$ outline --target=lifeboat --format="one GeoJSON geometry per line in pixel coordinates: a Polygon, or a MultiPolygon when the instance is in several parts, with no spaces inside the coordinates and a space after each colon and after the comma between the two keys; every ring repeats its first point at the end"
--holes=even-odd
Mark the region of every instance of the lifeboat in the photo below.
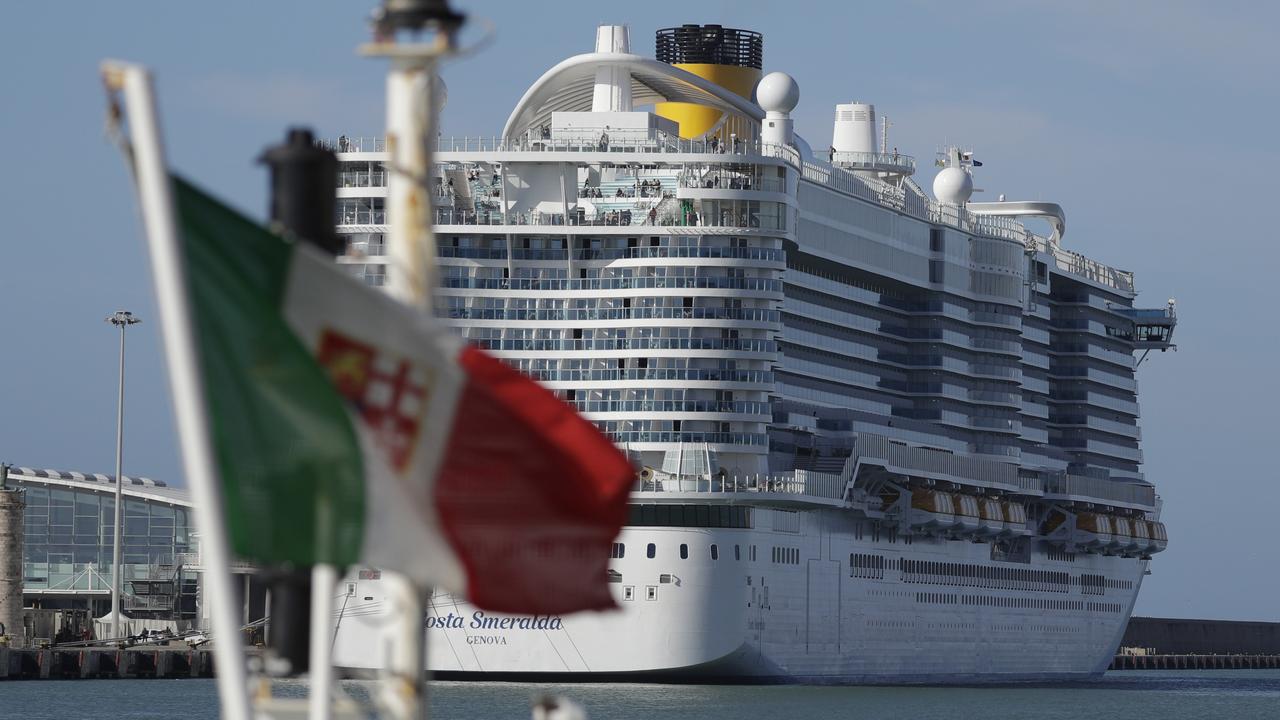
{"type": "Polygon", "coordinates": [[[974,533],[981,527],[981,521],[978,497],[964,494],[952,494],[955,511],[956,529],[963,533],[974,533]]]}
{"type": "Polygon", "coordinates": [[[911,505],[906,515],[907,525],[912,528],[945,530],[955,526],[955,506],[951,495],[931,490],[919,489],[911,491],[911,505]]]}
{"type": "Polygon", "coordinates": [[[1028,526],[1025,506],[1021,502],[1011,501],[1002,502],[1005,521],[1005,528],[1004,535],[1009,536],[1023,536],[1032,534],[1033,530],[1028,526]]]}
{"type": "Polygon", "coordinates": [[[1138,519],[1132,521],[1134,527],[1135,535],[1139,545],[1139,551],[1144,557],[1148,557],[1152,554],[1160,551],[1156,536],[1156,523],[1146,520],[1138,519]]]}
{"type": "Polygon", "coordinates": [[[1133,534],[1132,523],[1129,518],[1117,516],[1109,517],[1113,531],[1113,541],[1108,547],[1116,552],[1127,553],[1136,551],[1139,547],[1133,534]]]}
{"type": "Polygon", "coordinates": [[[1096,513],[1079,513],[1076,517],[1076,528],[1075,545],[1085,549],[1100,549],[1109,546],[1113,540],[1113,531],[1109,516],[1096,513]]]}
{"type": "Polygon", "coordinates": [[[1005,529],[1005,521],[1003,508],[999,501],[991,498],[985,498],[979,501],[980,517],[980,534],[989,537],[997,536],[1003,533],[1005,529]]]}
{"type": "Polygon", "coordinates": [[[1149,527],[1150,541],[1150,553],[1160,552],[1166,549],[1168,544],[1166,526],[1161,522],[1149,522],[1146,523],[1149,527]]]}

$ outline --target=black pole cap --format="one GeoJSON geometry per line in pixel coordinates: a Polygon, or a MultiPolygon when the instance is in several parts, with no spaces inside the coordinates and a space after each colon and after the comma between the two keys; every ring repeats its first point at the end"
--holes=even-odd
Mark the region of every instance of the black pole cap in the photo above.
{"type": "Polygon", "coordinates": [[[317,145],[311,129],[297,127],[288,129],[284,143],[268,148],[258,160],[270,168],[270,219],[277,230],[313,244],[333,255],[342,254],[345,245],[334,229],[336,217],[337,156],[332,152],[317,145]]]}
{"type": "Polygon", "coordinates": [[[450,35],[454,33],[465,23],[466,15],[455,11],[450,7],[447,0],[384,0],[383,6],[375,13],[375,26],[380,32],[391,33],[400,30],[421,31],[429,27],[450,35]]]}

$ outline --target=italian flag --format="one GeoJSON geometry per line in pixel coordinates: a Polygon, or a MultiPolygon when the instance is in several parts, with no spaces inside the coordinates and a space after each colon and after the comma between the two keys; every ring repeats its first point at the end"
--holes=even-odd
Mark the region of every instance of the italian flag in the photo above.
{"type": "Polygon", "coordinates": [[[177,177],[172,182],[203,385],[226,511],[231,550],[241,557],[266,564],[369,566],[399,571],[421,582],[465,594],[475,605],[491,611],[550,614],[614,606],[605,578],[611,543],[623,523],[633,471],[624,456],[598,430],[541,386],[453,335],[433,319],[357,281],[315,250],[271,233],[177,177]]]}

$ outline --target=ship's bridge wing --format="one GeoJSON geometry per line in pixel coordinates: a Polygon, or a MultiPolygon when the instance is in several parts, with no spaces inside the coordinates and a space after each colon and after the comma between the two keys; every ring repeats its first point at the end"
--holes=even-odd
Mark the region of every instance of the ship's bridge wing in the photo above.
{"type": "Polygon", "coordinates": [[[633,104],[638,105],[660,102],[688,102],[714,107],[758,121],[763,120],[765,113],[758,105],[714,83],[671,65],[637,55],[622,53],[588,53],[568,58],[550,69],[530,86],[511,113],[503,131],[503,138],[516,137],[529,128],[549,124],[552,112],[583,112],[591,110],[597,70],[608,65],[621,66],[630,73],[633,104]]]}

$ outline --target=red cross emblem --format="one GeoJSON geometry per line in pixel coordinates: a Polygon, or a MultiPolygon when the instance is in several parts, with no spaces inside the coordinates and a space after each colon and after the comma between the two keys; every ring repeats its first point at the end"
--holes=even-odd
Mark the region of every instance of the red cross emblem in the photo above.
{"type": "Polygon", "coordinates": [[[321,337],[317,360],[326,369],[338,393],[354,406],[362,418],[374,431],[378,444],[387,455],[393,469],[402,473],[408,466],[421,429],[421,420],[426,408],[430,378],[429,373],[413,365],[406,359],[378,352],[377,348],[327,329],[321,337]]]}

